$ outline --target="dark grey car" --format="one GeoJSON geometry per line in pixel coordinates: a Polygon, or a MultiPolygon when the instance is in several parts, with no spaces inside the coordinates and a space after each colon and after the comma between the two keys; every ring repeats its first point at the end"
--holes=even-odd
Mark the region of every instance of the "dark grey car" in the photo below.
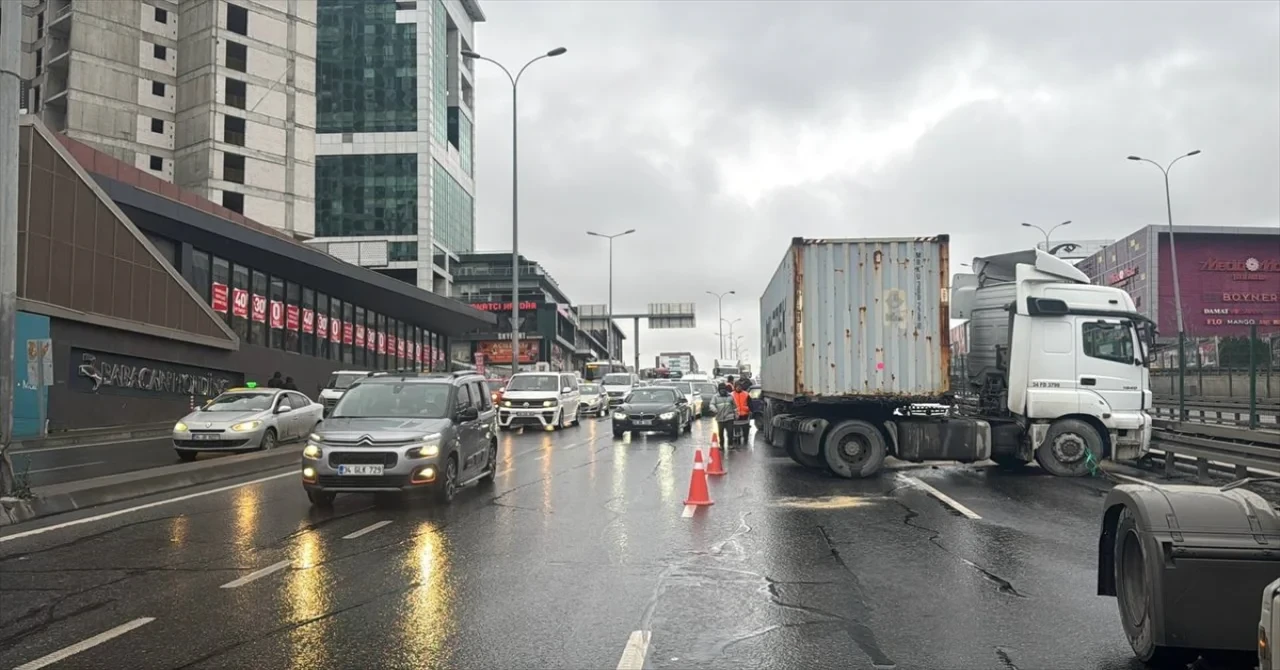
{"type": "Polygon", "coordinates": [[[669,386],[652,386],[634,389],[612,413],[612,427],[614,438],[620,438],[625,431],[640,432],[667,432],[673,437],[678,437],[682,432],[690,432],[693,421],[692,410],[686,396],[677,389],[669,386]]]}
{"type": "Polygon", "coordinates": [[[310,500],[316,505],[329,506],[337,493],[352,492],[394,493],[432,491],[440,502],[451,502],[458,488],[479,480],[492,480],[496,474],[497,442],[495,425],[496,412],[484,379],[471,371],[448,374],[405,373],[379,373],[354,383],[346,392],[325,421],[310,438],[302,457],[302,482],[310,500]]]}

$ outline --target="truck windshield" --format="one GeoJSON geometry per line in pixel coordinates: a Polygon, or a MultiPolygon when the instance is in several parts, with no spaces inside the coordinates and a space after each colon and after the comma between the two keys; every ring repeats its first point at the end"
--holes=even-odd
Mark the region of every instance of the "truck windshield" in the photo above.
{"type": "Polygon", "coordinates": [[[1124,363],[1132,365],[1136,359],[1134,351],[1134,330],[1128,323],[1093,322],[1083,324],[1083,349],[1085,354],[1090,357],[1124,363]]]}
{"type": "Polygon", "coordinates": [[[332,389],[348,389],[354,382],[367,376],[363,373],[341,373],[332,375],[327,383],[325,388],[332,389]]]}
{"type": "Polygon", "coordinates": [[[607,385],[631,385],[631,374],[607,374],[603,379],[602,384],[607,385]]]}

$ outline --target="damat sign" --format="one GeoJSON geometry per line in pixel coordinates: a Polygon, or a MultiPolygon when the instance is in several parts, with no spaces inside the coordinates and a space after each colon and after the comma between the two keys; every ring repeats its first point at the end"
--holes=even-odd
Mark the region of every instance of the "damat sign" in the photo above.
{"type": "Polygon", "coordinates": [[[151,396],[189,396],[214,397],[229,388],[242,385],[244,377],[240,374],[115,354],[71,348],[72,373],[69,377],[68,386],[73,390],[86,393],[106,393],[151,396]]]}

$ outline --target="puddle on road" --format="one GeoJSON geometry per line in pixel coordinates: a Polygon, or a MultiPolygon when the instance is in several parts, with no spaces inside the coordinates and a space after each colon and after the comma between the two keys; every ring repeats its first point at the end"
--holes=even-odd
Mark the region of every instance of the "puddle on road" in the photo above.
{"type": "Polygon", "coordinates": [[[781,498],[773,502],[775,506],[815,510],[829,510],[848,509],[871,505],[881,501],[875,498],[852,496],[827,496],[815,498],[801,498],[795,497],[781,498]]]}

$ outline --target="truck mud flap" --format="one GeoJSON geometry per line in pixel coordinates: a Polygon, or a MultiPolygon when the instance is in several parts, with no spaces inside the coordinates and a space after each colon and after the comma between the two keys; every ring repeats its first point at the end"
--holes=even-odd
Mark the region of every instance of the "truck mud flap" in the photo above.
{"type": "MultiPolygon", "coordinates": [[[[1240,487],[1226,492],[1214,487],[1184,486],[1159,488],[1143,485],[1119,485],[1108,493],[1099,541],[1098,595],[1116,596],[1122,589],[1141,589],[1152,603],[1149,619],[1141,625],[1154,645],[1209,650],[1254,650],[1263,588],[1280,576],[1280,517],[1265,499],[1240,487]],[[1130,546],[1141,548],[1139,565],[1144,566],[1145,577],[1121,577],[1126,583],[1118,590],[1116,564],[1129,565],[1119,553],[1131,552],[1130,546]],[[1119,535],[1136,537],[1137,542],[1116,548],[1119,535]],[[1125,518],[1132,514],[1131,527],[1125,518]]],[[[1133,574],[1126,567],[1121,574],[1133,574]]]]}
{"type": "Polygon", "coordinates": [[[991,457],[991,427],[986,421],[967,418],[906,418],[884,423],[892,441],[892,453],[896,458],[913,462],[944,460],[968,463],[985,460],[991,457]]]}
{"type": "Polygon", "coordinates": [[[786,446],[789,440],[795,440],[796,447],[802,454],[816,458],[820,456],[821,439],[829,425],[828,421],[821,418],[781,414],[773,418],[774,435],[773,446],[786,446]]]}

